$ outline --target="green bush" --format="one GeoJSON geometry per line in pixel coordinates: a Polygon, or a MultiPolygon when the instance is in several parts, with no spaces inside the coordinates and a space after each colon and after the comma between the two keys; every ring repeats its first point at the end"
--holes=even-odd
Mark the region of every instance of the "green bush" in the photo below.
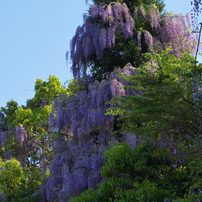
{"type": "Polygon", "coordinates": [[[37,168],[31,167],[32,168],[23,169],[21,165],[20,166],[20,162],[13,158],[14,159],[6,160],[4,163],[0,157],[0,190],[4,193],[6,200],[6,201],[13,202],[30,202],[35,201],[33,195],[31,195],[39,190],[39,185],[41,184],[42,178],[39,171],[38,172],[37,168]]]}

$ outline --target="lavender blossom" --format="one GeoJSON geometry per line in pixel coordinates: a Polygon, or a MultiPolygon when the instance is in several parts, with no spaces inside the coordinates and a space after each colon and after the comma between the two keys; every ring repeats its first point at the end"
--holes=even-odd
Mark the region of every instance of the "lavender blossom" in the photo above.
{"type": "Polygon", "coordinates": [[[137,19],[138,15],[138,9],[139,8],[135,7],[134,11],[134,15],[137,19]]]}
{"type": "Polygon", "coordinates": [[[130,35],[131,39],[133,35],[133,31],[135,22],[135,20],[131,17],[126,19],[126,23],[125,24],[127,25],[125,25],[127,32],[126,38],[128,38],[130,35]]]}
{"type": "Polygon", "coordinates": [[[111,83],[111,86],[110,86],[112,94],[112,97],[115,97],[115,95],[125,95],[125,90],[123,89],[123,85],[115,79],[113,79],[111,83]]]}
{"type": "MultiPolygon", "coordinates": [[[[116,70],[108,80],[104,80],[100,83],[97,81],[88,86],[88,93],[84,91],[79,92],[77,96],[68,97],[68,98],[63,97],[59,99],[56,99],[52,109],[57,116],[54,118],[58,124],[59,117],[64,120],[62,122],[66,128],[66,131],[72,134],[66,142],[65,137],[59,134],[55,139],[53,148],[55,155],[53,161],[50,166],[51,175],[46,183],[46,187],[42,187],[43,197],[50,201],[54,201],[56,199],[68,201],[70,195],[77,194],[91,187],[95,187],[102,179],[100,172],[100,169],[104,162],[103,155],[104,151],[112,140],[115,144],[115,138],[110,136],[112,127],[114,123],[115,117],[111,115],[105,115],[106,109],[110,106],[105,104],[106,102],[111,100],[114,95],[124,96],[127,92],[122,88],[124,82],[117,76],[121,72],[130,74],[134,74],[134,69],[129,63],[123,70],[116,70]],[[64,115],[59,116],[59,112],[64,115]],[[63,106],[63,110],[61,110],[61,106],[63,106]],[[57,186],[61,183],[61,187],[57,186]],[[57,190],[53,190],[56,186],[57,190]],[[100,127],[99,130],[96,128],[100,127]]],[[[54,135],[55,131],[59,131],[58,127],[61,125],[56,124],[55,128],[51,126],[51,131],[54,135]]]]}
{"type": "Polygon", "coordinates": [[[152,29],[154,26],[156,29],[160,26],[159,21],[160,23],[160,14],[158,8],[153,7],[150,11],[151,25],[152,29]]]}
{"type": "Polygon", "coordinates": [[[153,44],[153,38],[151,34],[147,31],[145,31],[144,34],[145,41],[149,48],[151,48],[153,44]]]}
{"type": "Polygon", "coordinates": [[[142,5],[140,5],[140,9],[142,14],[145,19],[146,19],[146,13],[142,5]]]}
{"type": "Polygon", "coordinates": [[[138,31],[137,36],[138,48],[140,52],[141,50],[141,33],[142,32],[138,31]]]}
{"type": "Polygon", "coordinates": [[[100,5],[98,7],[98,14],[101,19],[104,14],[104,6],[100,5]]]}
{"type": "Polygon", "coordinates": [[[122,22],[123,21],[122,14],[122,5],[119,3],[115,3],[112,8],[113,12],[113,20],[115,24],[119,22],[122,22]]]}
{"type": "Polygon", "coordinates": [[[101,51],[100,58],[104,57],[103,56],[103,51],[107,46],[107,33],[105,28],[102,28],[100,31],[99,35],[99,39],[100,53],[101,51]]]}
{"type": "Polygon", "coordinates": [[[155,15],[153,8],[150,12],[151,22],[151,26],[153,29],[154,25],[154,21],[155,15]]]}
{"type": "Polygon", "coordinates": [[[3,112],[0,111],[0,122],[1,120],[4,116],[3,112]]]}
{"type": "Polygon", "coordinates": [[[183,14],[182,13],[179,17],[179,21],[180,21],[183,27],[186,27],[185,18],[183,14]]]}
{"type": "Polygon", "coordinates": [[[0,131],[0,146],[4,146],[3,147],[6,145],[7,139],[7,131],[3,132],[0,131]]]}
{"type": "Polygon", "coordinates": [[[115,43],[115,33],[114,33],[115,31],[114,27],[109,27],[107,30],[107,48],[111,48],[115,43]]]}
{"type": "Polygon", "coordinates": [[[196,77],[194,80],[194,75],[192,72],[192,81],[193,79],[192,85],[193,89],[192,92],[193,90],[193,95],[195,106],[195,111],[197,115],[198,116],[197,121],[199,125],[199,130],[201,133],[202,128],[201,126],[202,114],[200,106],[201,106],[202,95],[201,90],[202,92],[202,85],[201,80],[198,79],[201,79],[199,74],[196,80],[196,77]]]}
{"type": "Polygon", "coordinates": [[[24,142],[25,137],[24,130],[24,129],[22,125],[19,125],[16,129],[16,137],[20,142],[20,143],[24,142]]]}
{"type": "Polygon", "coordinates": [[[125,18],[126,19],[131,17],[130,11],[126,4],[124,2],[122,6],[125,18]]]}
{"type": "MultiPolygon", "coordinates": [[[[64,97],[55,101],[50,116],[50,131],[55,139],[53,148],[55,155],[50,167],[51,174],[50,178],[46,183],[46,188],[43,188],[43,194],[47,196],[45,200],[52,201],[58,199],[61,201],[68,201],[70,195],[77,194],[88,188],[95,187],[97,183],[101,181],[100,169],[104,161],[102,156],[104,151],[108,146],[110,141],[114,143],[116,139],[110,136],[116,117],[112,115],[105,115],[106,109],[111,106],[105,103],[116,96],[135,95],[142,95],[133,89],[126,90],[122,87],[128,83],[117,76],[122,72],[131,75],[135,74],[134,68],[129,64],[122,69],[113,71],[107,79],[100,82],[96,81],[88,86],[88,91],[79,92],[77,96],[64,97]],[[59,134],[55,135],[62,127],[64,130],[64,134],[59,134]],[[54,190],[55,186],[58,190],[54,190]]],[[[104,49],[109,49],[115,45],[117,31],[122,31],[124,39],[132,38],[136,35],[132,33],[136,25],[134,20],[129,11],[126,4],[121,5],[119,2],[113,2],[109,6],[93,5],[90,10],[89,17],[85,17],[83,26],[77,28],[77,30],[71,42],[71,52],[70,56],[73,63],[71,69],[75,78],[80,78],[82,73],[86,72],[90,56],[95,53],[98,60],[102,60],[104,49]]],[[[193,39],[185,29],[183,19],[178,16],[170,17],[163,19],[162,25],[159,24],[160,18],[159,11],[153,8],[150,14],[150,18],[146,19],[146,14],[142,6],[140,9],[145,20],[151,23],[151,27],[157,29],[160,38],[153,38],[147,29],[137,33],[137,40],[139,50],[141,51],[141,32],[144,32],[145,41],[149,48],[156,42],[160,47],[164,47],[163,43],[167,43],[173,47],[177,46],[175,49],[177,54],[181,51],[193,48],[190,44],[186,44],[183,38],[187,38],[191,43],[193,39]],[[179,44],[182,44],[179,50],[179,44]]],[[[124,135],[122,139],[128,141],[132,148],[137,145],[137,136],[124,135]]],[[[134,16],[137,16],[137,11],[134,16]]]]}
{"type": "Polygon", "coordinates": [[[109,22],[109,26],[112,26],[113,18],[113,14],[111,4],[109,4],[105,10],[103,15],[103,19],[105,22],[109,22]]]}
{"type": "Polygon", "coordinates": [[[137,140],[136,135],[126,134],[124,134],[124,138],[126,142],[127,141],[131,147],[131,149],[135,148],[137,144],[137,140]]]}
{"type": "Polygon", "coordinates": [[[93,4],[90,9],[91,11],[91,16],[94,18],[98,17],[99,13],[98,10],[98,5],[94,4],[93,4]]]}
{"type": "Polygon", "coordinates": [[[188,26],[191,27],[192,26],[190,17],[190,13],[187,13],[186,15],[187,23],[188,21],[188,26]]]}

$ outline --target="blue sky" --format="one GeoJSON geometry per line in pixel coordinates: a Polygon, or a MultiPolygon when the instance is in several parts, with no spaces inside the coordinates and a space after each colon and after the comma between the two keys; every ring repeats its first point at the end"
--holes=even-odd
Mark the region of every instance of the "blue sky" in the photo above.
{"type": "MultiPolygon", "coordinates": [[[[82,15],[84,13],[88,10],[89,5],[85,5],[85,0],[76,0],[72,1],[66,0],[60,0],[56,1],[52,0],[0,0],[0,75],[0,107],[5,107],[7,101],[13,99],[18,102],[19,105],[26,104],[26,99],[31,99],[34,95],[34,86],[36,79],[40,78],[47,81],[49,75],[54,75],[58,77],[62,83],[63,83],[72,78],[72,74],[70,71],[70,64],[66,65],[65,54],[70,48],[69,43],[75,32],[78,25],[82,25],[83,20],[82,15]]],[[[183,13],[184,15],[191,10],[190,1],[188,0],[164,0],[166,5],[165,10],[177,13],[183,13]]]]}

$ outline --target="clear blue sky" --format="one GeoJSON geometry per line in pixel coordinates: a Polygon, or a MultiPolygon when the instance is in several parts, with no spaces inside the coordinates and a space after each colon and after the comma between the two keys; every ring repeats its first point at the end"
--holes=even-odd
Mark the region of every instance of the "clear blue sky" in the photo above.
{"type": "MultiPolygon", "coordinates": [[[[70,64],[66,67],[65,52],[70,49],[69,43],[75,32],[78,25],[82,25],[83,19],[82,14],[86,12],[89,6],[90,5],[85,5],[85,0],[57,0],[6,0],[0,0],[0,82],[0,107],[5,107],[8,100],[13,99],[18,102],[19,105],[26,104],[26,99],[31,99],[34,95],[34,86],[36,79],[40,78],[47,81],[49,75],[54,75],[58,77],[62,83],[63,83],[72,78],[72,74],[70,71],[70,64]]],[[[184,15],[191,10],[190,1],[188,0],[164,0],[166,5],[165,10],[177,13],[183,13],[184,15]]]]}

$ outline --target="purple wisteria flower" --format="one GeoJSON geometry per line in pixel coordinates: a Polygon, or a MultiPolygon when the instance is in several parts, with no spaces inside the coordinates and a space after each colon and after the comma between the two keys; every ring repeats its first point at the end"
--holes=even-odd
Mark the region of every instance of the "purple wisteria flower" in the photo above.
{"type": "Polygon", "coordinates": [[[111,4],[109,4],[105,10],[103,15],[103,19],[105,22],[109,22],[109,26],[112,26],[113,18],[113,14],[111,4]]]}
{"type": "Polygon", "coordinates": [[[0,131],[0,145],[4,147],[7,141],[7,131],[4,132],[0,131]]]}
{"type": "Polygon", "coordinates": [[[146,19],[146,13],[142,5],[140,5],[140,9],[142,14],[145,19],[146,19]]]}
{"type": "Polygon", "coordinates": [[[94,18],[98,17],[99,13],[98,10],[98,5],[94,4],[93,4],[90,9],[91,11],[91,16],[94,18]]]}
{"type": "Polygon", "coordinates": [[[156,29],[160,26],[159,21],[160,23],[160,14],[158,9],[154,7],[150,10],[151,25],[152,29],[154,26],[156,29]]]}
{"type": "Polygon", "coordinates": [[[136,135],[126,134],[124,134],[124,138],[126,142],[127,141],[131,147],[131,149],[135,148],[137,144],[137,139],[136,135]]]}
{"type": "Polygon", "coordinates": [[[141,50],[141,33],[142,32],[138,31],[137,36],[138,48],[140,52],[141,50]]]}
{"type": "Polygon", "coordinates": [[[153,44],[153,38],[151,34],[147,31],[145,31],[144,34],[145,41],[149,48],[151,48],[153,44]]]}
{"type": "Polygon", "coordinates": [[[0,192],[0,202],[6,202],[6,199],[4,194],[1,190],[0,192]]]}
{"type": "Polygon", "coordinates": [[[187,12],[186,17],[188,24],[188,26],[191,27],[192,25],[190,17],[190,13],[188,13],[187,12]]]}
{"type": "Polygon", "coordinates": [[[20,143],[24,142],[25,138],[25,136],[24,129],[22,125],[19,125],[16,129],[16,137],[20,142],[20,143]]]}
{"type": "Polygon", "coordinates": [[[0,111],[0,122],[1,120],[4,116],[3,112],[0,111]]]}
{"type": "Polygon", "coordinates": [[[197,121],[199,125],[199,129],[200,133],[202,129],[201,125],[202,117],[202,110],[201,106],[202,96],[202,88],[201,77],[199,74],[197,78],[198,79],[194,78],[194,73],[192,73],[192,79],[193,95],[195,107],[195,114],[196,112],[198,119],[197,117],[197,121]]]}
{"type": "MultiPolygon", "coordinates": [[[[116,118],[118,117],[111,115],[105,115],[107,109],[111,104],[104,104],[116,96],[137,95],[142,95],[133,89],[123,89],[123,86],[129,84],[117,75],[122,72],[131,75],[135,75],[135,69],[129,64],[122,69],[113,71],[109,77],[101,82],[97,81],[88,85],[88,90],[79,92],[77,95],[56,99],[51,112],[49,121],[50,127],[50,131],[54,140],[54,144],[53,148],[54,154],[54,159],[50,166],[51,175],[46,183],[46,188],[42,187],[44,199],[53,202],[56,198],[60,201],[68,201],[71,195],[78,194],[83,191],[92,187],[96,189],[96,184],[102,180],[100,173],[100,169],[104,162],[103,155],[110,143],[115,144],[116,138],[111,136],[116,118]]],[[[84,22],[83,26],[78,27],[74,36],[71,42],[71,52],[70,56],[73,62],[72,68],[74,78],[79,78],[86,72],[90,56],[94,53],[97,59],[102,60],[104,49],[110,49],[116,44],[116,35],[119,30],[126,40],[130,38],[137,37],[138,49],[141,51],[141,34],[144,33],[145,41],[149,48],[155,43],[163,47],[165,42],[172,46],[182,44],[181,50],[188,50],[192,45],[186,43],[178,36],[180,35],[185,38],[191,43],[193,40],[188,31],[184,31],[185,26],[184,17],[176,16],[164,18],[160,26],[160,17],[158,9],[152,8],[151,12],[148,12],[147,17],[143,7],[139,8],[142,13],[139,17],[143,18],[150,23],[152,29],[156,28],[159,34],[159,38],[154,38],[148,30],[142,30],[138,28],[137,36],[134,33],[135,21],[126,4],[121,4],[116,1],[107,6],[92,4],[88,17],[84,16],[84,22]]],[[[121,139],[128,141],[132,148],[139,144],[138,137],[127,134],[121,139]]],[[[179,50],[176,46],[176,53],[179,57],[179,50]]],[[[134,14],[136,18],[138,14],[137,8],[134,14]]]]}
{"type": "Polygon", "coordinates": [[[115,3],[112,8],[113,12],[113,20],[115,24],[119,22],[122,22],[123,21],[122,10],[122,5],[119,3],[115,3]]]}

